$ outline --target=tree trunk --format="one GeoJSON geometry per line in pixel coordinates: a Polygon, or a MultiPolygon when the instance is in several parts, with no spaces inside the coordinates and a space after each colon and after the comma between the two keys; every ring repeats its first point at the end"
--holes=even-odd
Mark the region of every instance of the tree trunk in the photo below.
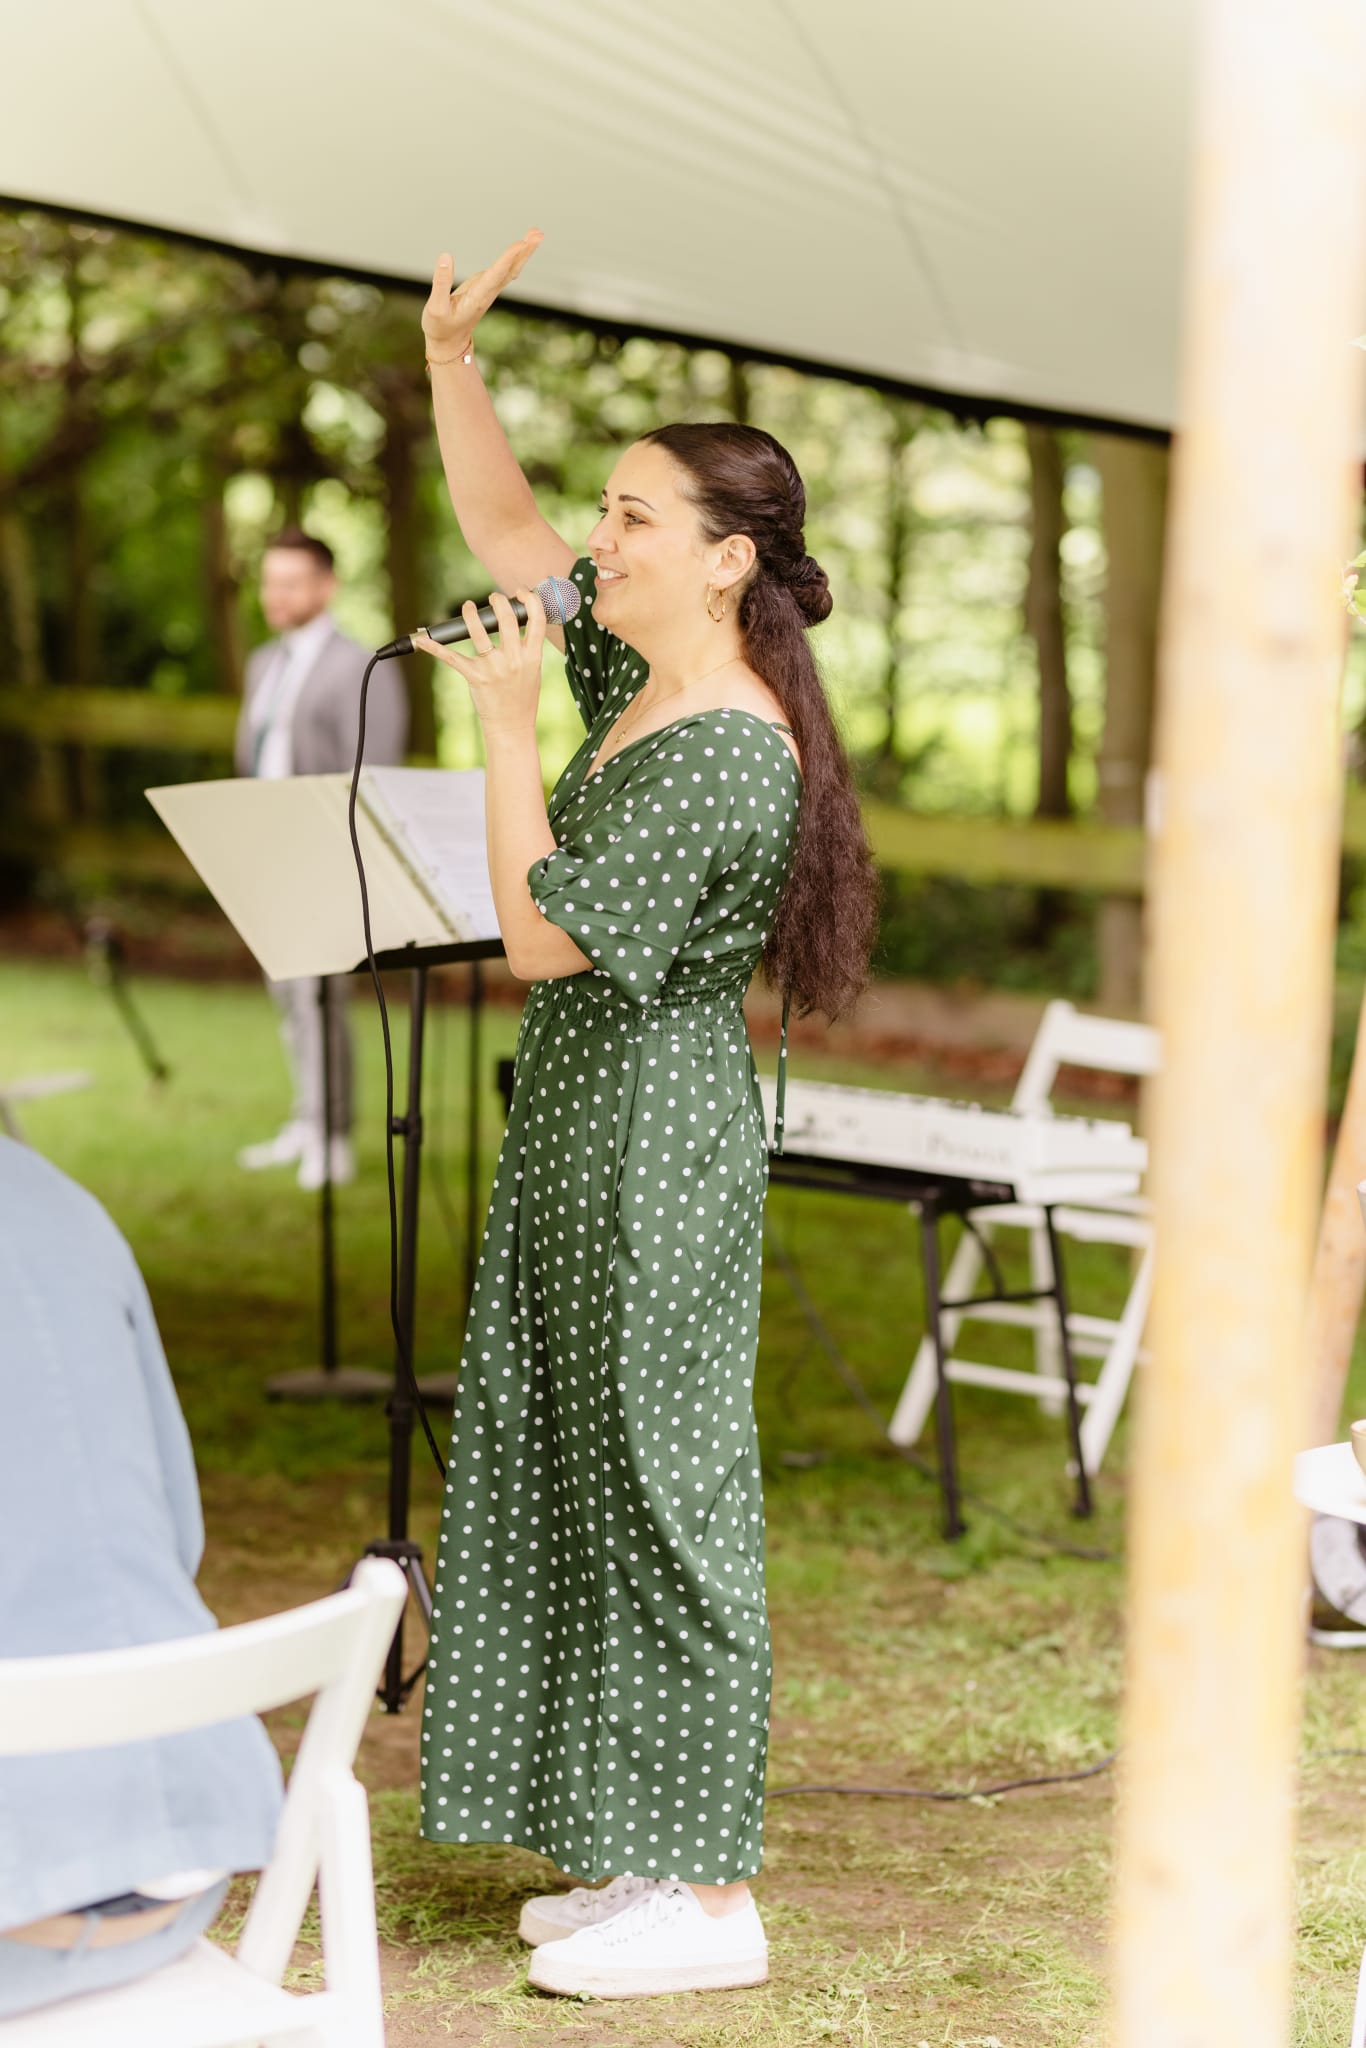
{"type": "MultiPolygon", "coordinates": [[[[1107,824],[1142,825],[1144,817],[1144,794],[1151,757],[1156,654],[1168,464],[1166,450],[1128,438],[1098,434],[1092,440],[1103,489],[1103,517],[1108,562],[1105,623],[1105,722],[1098,766],[1100,814],[1107,824]]],[[[1102,902],[1098,926],[1100,1004],[1108,1012],[1137,1015],[1142,1010],[1143,899],[1110,897],[1102,902]]]]}
{"type": "MultiPolygon", "coordinates": [[[[1031,425],[1025,429],[1030,468],[1031,536],[1025,602],[1025,625],[1036,647],[1039,689],[1037,817],[1059,819],[1071,814],[1069,772],[1072,747],[1072,709],[1068,683],[1062,582],[1061,545],[1065,528],[1063,456],[1057,433],[1031,425]]],[[[1036,891],[1028,941],[1039,950],[1047,947],[1064,912],[1064,898],[1055,890],[1036,891]]]]}
{"type": "Polygon", "coordinates": [[[1063,491],[1064,471],[1059,438],[1052,430],[1032,425],[1025,428],[1030,466],[1032,523],[1024,622],[1037,650],[1039,681],[1039,775],[1036,817],[1059,818],[1070,815],[1069,768],[1072,750],[1072,710],[1067,673],[1060,551],[1064,527],[1063,491]]]}
{"type": "MultiPolygon", "coordinates": [[[[43,656],[40,597],[30,534],[21,512],[13,505],[0,514],[0,585],[4,589],[14,663],[13,682],[20,690],[35,691],[48,686],[43,656]]],[[[59,751],[49,744],[33,741],[6,748],[4,795],[22,807],[31,821],[42,829],[60,825],[66,813],[62,761],[59,751]]]]}
{"type": "MultiPolygon", "coordinates": [[[[418,494],[416,487],[416,447],[425,395],[405,382],[386,382],[382,395],[386,432],[379,456],[386,516],[386,547],[392,617],[395,633],[404,632],[423,622],[418,494]]],[[[437,735],[431,661],[410,657],[401,662],[410,706],[408,752],[430,758],[436,755],[437,735]]]]}
{"type": "Polygon", "coordinates": [[[750,425],[751,399],[748,363],[742,357],[730,356],[729,361],[729,402],[732,418],[737,424],[750,425]]]}
{"type": "Polygon", "coordinates": [[[201,501],[204,585],[219,690],[226,695],[240,696],[243,684],[244,656],[239,600],[240,587],[231,562],[224,495],[227,478],[225,466],[219,460],[210,464],[201,501]]]}
{"type": "Polygon", "coordinates": [[[0,583],[4,589],[15,665],[14,680],[19,688],[30,690],[43,688],[47,682],[43,662],[40,602],[30,534],[21,512],[13,504],[0,515],[0,583]]]}
{"type": "MultiPolygon", "coordinates": [[[[99,680],[98,623],[93,576],[95,559],[85,485],[86,457],[78,453],[66,468],[62,483],[63,515],[67,548],[67,627],[64,681],[81,689],[94,688],[99,680]]],[[[65,419],[62,430],[75,450],[82,446],[81,425],[88,399],[88,374],[82,354],[84,306],[78,244],[68,238],[64,268],[68,303],[68,351],[63,377],[65,419]]],[[[72,746],[65,749],[67,768],[80,816],[98,818],[103,808],[102,759],[90,747],[72,746]]]]}
{"type": "Polygon", "coordinates": [[[305,479],[296,469],[288,469],[277,473],[273,480],[276,501],[278,508],[277,531],[300,527],[302,520],[303,493],[305,486],[305,479]]]}
{"type": "Polygon", "coordinates": [[[901,777],[897,738],[901,669],[907,651],[900,626],[914,530],[914,516],[906,481],[906,457],[920,422],[920,409],[893,397],[884,400],[888,421],[886,492],[886,584],[887,656],[882,680],[886,723],[875,762],[875,783],[894,796],[901,777]]]}

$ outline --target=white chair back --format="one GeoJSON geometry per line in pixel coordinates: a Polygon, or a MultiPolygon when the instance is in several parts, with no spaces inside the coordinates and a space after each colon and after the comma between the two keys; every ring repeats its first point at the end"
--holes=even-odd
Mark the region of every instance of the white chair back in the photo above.
{"type": "MultiPolygon", "coordinates": [[[[1026,1233],[1032,1289],[1047,1290],[1054,1281],[1053,1249],[1041,1210],[1008,1203],[974,1212],[975,1232],[965,1232],[956,1249],[945,1280],[945,1296],[964,1305],[945,1310],[941,1319],[945,1379],[1031,1397],[1049,1414],[1061,1414],[1067,1391],[1056,1305],[1045,1301],[971,1304],[984,1262],[983,1240],[1006,1228],[1026,1233]],[[968,1322],[1018,1327],[1033,1333],[1033,1373],[957,1355],[959,1333],[968,1322]]],[[[1068,1311],[1068,1331],[1071,1353],[1100,1361],[1096,1379],[1078,1384],[1077,1397],[1087,1411],[1080,1427],[1082,1462],[1091,1476],[1099,1470],[1140,1352],[1155,1270],[1149,1200],[1141,1193],[1095,1205],[1068,1204],[1052,1212],[1058,1237],[1126,1247],[1135,1257],[1125,1306],[1118,1317],[1068,1311]]],[[[1015,1111],[1032,1116],[1050,1115],[1059,1069],[1068,1065],[1148,1079],[1160,1070],[1160,1036],[1151,1025],[1081,1014],[1068,1000],[1054,1000],[1045,1009],[1011,1102],[1015,1111]]],[[[922,1339],[889,1426],[891,1441],[905,1446],[916,1442],[934,1403],[938,1376],[934,1346],[929,1332],[922,1339]]]]}
{"type": "MultiPolygon", "coordinates": [[[[382,2042],[368,1827],[363,1791],[352,1774],[354,1758],[407,1591],[403,1573],[390,1559],[366,1559],[346,1590],[300,1609],[202,1636],[130,1649],[50,1658],[0,1660],[0,1754],[31,1756],[116,1745],[198,1728],[316,1695],[289,1782],[273,1859],[261,1875],[236,1954],[251,2040],[271,2037],[253,2012],[251,1987],[280,1984],[320,1868],[328,1993],[309,2000],[280,1995],[279,2018],[290,2033],[313,2024],[317,2042],[382,2042]]],[[[167,1992],[157,2008],[154,1980],[145,1980],[0,2025],[0,2048],[23,2042],[159,2040],[167,1992]],[[139,2020],[139,2000],[153,2001],[139,2020]]],[[[236,2042],[249,2034],[234,2032],[232,1965],[212,1951],[163,1971],[186,2005],[211,1994],[222,1999],[222,2029],[205,2031],[202,2011],[195,2039],[236,2042]]]]}
{"type": "Polygon", "coordinates": [[[1014,1110],[1038,1115],[1048,1109],[1060,1066],[1068,1065],[1146,1078],[1156,1074],[1160,1064],[1160,1037],[1155,1028],[1141,1023],[1086,1015],[1065,999],[1049,1002],[1033,1041],[1012,1100],[1014,1110]]]}
{"type": "Polygon", "coordinates": [[[0,1661],[0,1755],[37,1755],[102,1748],[159,1737],[261,1712],[338,1687],[345,1690],[358,1730],[369,1707],[369,1692],[356,1678],[372,1639],[386,1645],[394,1630],[387,1619],[394,1600],[389,1573],[373,1570],[383,1560],[367,1560],[344,1591],[299,1609],[207,1634],[123,1650],[0,1661]]]}

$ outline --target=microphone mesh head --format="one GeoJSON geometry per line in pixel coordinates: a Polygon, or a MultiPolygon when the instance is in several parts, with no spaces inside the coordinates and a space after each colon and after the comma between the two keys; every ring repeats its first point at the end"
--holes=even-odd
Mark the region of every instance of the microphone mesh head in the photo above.
{"type": "Polygon", "coordinates": [[[549,624],[554,625],[563,624],[575,617],[581,607],[582,596],[580,588],[574,583],[562,578],[548,578],[536,586],[536,594],[541,601],[549,624]]]}

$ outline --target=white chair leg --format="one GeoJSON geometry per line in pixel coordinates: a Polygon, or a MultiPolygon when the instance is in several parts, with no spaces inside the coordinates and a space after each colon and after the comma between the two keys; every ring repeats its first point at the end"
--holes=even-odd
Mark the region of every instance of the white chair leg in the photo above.
{"type": "Polygon", "coordinates": [[[1353,2019],[1350,2048],[1366,2048],[1366,1954],[1364,1954],[1359,1974],[1358,1987],[1353,2019]]]}
{"type": "MultiPolygon", "coordinates": [[[[919,1342],[911,1369],[888,1427],[890,1441],[905,1448],[917,1442],[935,1400],[936,1384],[934,1345],[928,1331],[919,1342]]],[[[971,1232],[964,1231],[942,1283],[942,1292],[951,1298],[961,1298],[973,1288],[984,1263],[980,1246],[971,1232]]],[[[946,1312],[941,1319],[944,1354],[948,1358],[964,1318],[960,1311],[946,1312]]],[[[990,1227],[984,1223],[977,1226],[985,1233],[990,1227]]]]}
{"type": "Polygon", "coordinates": [[[378,1957],[371,1844],[367,1797],[362,1785],[349,1773],[328,1791],[321,1833],[318,1886],[327,1990],[338,1995],[343,2031],[328,2040],[328,2048],[384,2048],[383,2002],[378,1957]]]}
{"type": "MultiPolygon", "coordinates": [[[[1034,1328],[1035,1371],[1054,1380],[1063,1378],[1062,1348],[1056,1317],[1051,1303],[1039,1304],[1046,1311],[1034,1328]]],[[[1041,1220],[1029,1228],[1028,1243],[1031,1287],[1041,1291],[1054,1286],[1053,1266],[1046,1225],[1041,1220]]],[[[1060,1417],[1065,1411],[1065,1397],[1053,1392],[1044,1392],[1038,1397],[1041,1410],[1050,1417],[1060,1417]]]]}
{"type": "Polygon", "coordinates": [[[909,1447],[917,1441],[934,1402],[936,1383],[936,1374],[933,1348],[930,1337],[922,1337],[917,1348],[912,1366],[888,1427],[889,1440],[900,1446],[909,1447]]]}
{"type": "Polygon", "coordinates": [[[1083,1462],[1088,1476],[1097,1474],[1125,1401],[1144,1332],[1152,1293],[1155,1249],[1151,1243],[1145,1249],[1114,1336],[1096,1380],[1094,1392],[1086,1409],[1080,1433],[1083,1462]]]}

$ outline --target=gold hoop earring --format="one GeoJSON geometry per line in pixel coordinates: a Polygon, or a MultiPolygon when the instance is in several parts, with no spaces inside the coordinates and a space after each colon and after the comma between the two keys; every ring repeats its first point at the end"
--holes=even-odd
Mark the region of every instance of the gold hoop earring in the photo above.
{"type": "Polygon", "coordinates": [[[723,622],[727,614],[727,592],[723,589],[718,592],[713,585],[707,588],[706,607],[708,615],[712,622],[718,624],[723,622]],[[713,597],[719,594],[721,602],[721,608],[719,614],[713,610],[712,603],[713,597]]]}

